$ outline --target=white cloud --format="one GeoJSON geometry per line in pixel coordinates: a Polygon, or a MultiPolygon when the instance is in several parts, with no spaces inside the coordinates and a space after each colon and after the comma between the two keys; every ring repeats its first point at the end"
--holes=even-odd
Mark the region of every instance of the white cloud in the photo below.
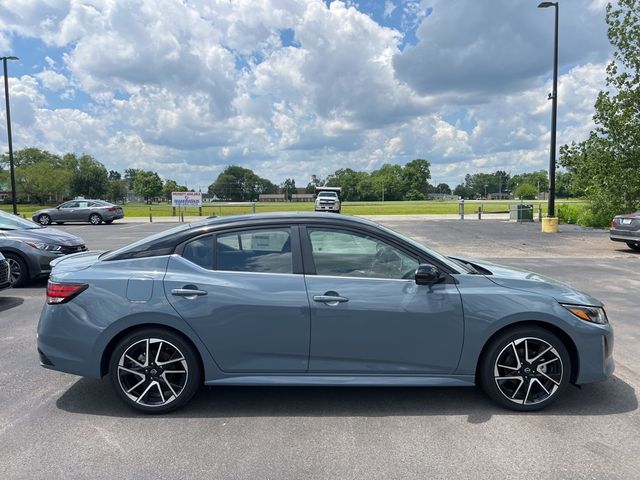
{"type": "MultiPolygon", "coordinates": [[[[355,2],[311,0],[238,0],[233,2],[202,0],[108,0],[53,2],[41,0],[5,0],[0,10],[0,47],[10,51],[12,37],[37,38],[53,49],[44,51],[39,73],[10,79],[16,148],[34,145],[56,151],[83,151],[94,155],[111,169],[154,168],[163,176],[193,185],[209,184],[226,164],[240,163],[277,182],[292,176],[305,185],[311,172],[325,176],[338,168],[372,169],[388,162],[404,163],[418,157],[430,159],[437,181],[458,182],[467,172],[499,168],[514,172],[545,167],[548,156],[549,103],[546,99],[549,86],[551,23],[548,12],[506,0],[490,8],[470,0],[455,2],[386,1],[383,16],[387,22],[401,15],[394,28],[381,26],[355,2]],[[72,108],[53,108],[47,101],[53,91],[72,108]],[[417,26],[417,45],[404,47],[409,30],[417,26]]],[[[562,6],[561,61],[564,65],[559,88],[559,143],[582,139],[592,126],[593,101],[603,85],[604,60],[610,48],[606,40],[602,1],[585,0],[562,6]]]]}

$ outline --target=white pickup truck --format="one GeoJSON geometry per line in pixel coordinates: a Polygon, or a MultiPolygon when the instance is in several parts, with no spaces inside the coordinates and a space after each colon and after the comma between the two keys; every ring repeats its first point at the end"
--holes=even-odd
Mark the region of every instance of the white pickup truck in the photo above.
{"type": "Polygon", "coordinates": [[[321,190],[317,190],[317,194],[315,202],[315,211],[326,211],[340,213],[341,209],[341,202],[339,196],[339,191],[333,190],[321,190]]]}

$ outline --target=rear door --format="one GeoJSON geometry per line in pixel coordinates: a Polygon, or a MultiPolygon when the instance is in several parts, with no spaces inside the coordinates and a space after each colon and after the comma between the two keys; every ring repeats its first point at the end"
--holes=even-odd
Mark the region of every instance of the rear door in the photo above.
{"type": "Polygon", "coordinates": [[[73,215],[73,221],[88,221],[91,209],[89,206],[90,202],[82,200],[83,201],[78,201],[78,207],[74,210],[73,215]]]}
{"type": "Polygon", "coordinates": [[[183,318],[191,325],[206,344],[221,369],[228,372],[305,372],[308,366],[310,323],[309,305],[305,287],[297,227],[275,226],[274,227],[240,229],[194,239],[184,245],[170,259],[164,283],[167,298],[183,318]]]}

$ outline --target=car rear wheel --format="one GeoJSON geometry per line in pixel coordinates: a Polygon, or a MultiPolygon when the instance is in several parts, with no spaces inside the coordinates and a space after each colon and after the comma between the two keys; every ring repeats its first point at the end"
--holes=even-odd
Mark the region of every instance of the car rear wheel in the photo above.
{"type": "Polygon", "coordinates": [[[119,342],[110,359],[110,376],[113,388],[126,404],[139,411],[153,414],[166,413],[182,406],[190,400],[200,387],[202,380],[202,372],[198,356],[191,345],[180,336],[162,329],[149,328],[135,332],[119,342]]]}
{"type": "Polygon", "coordinates": [[[51,218],[49,215],[45,214],[42,214],[38,216],[38,223],[44,226],[50,225],[51,223],[51,218]]]}
{"type": "Polygon", "coordinates": [[[3,253],[9,265],[10,269],[10,282],[13,287],[19,287],[23,285],[28,281],[29,277],[28,268],[25,261],[21,256],[11,253],[3,253]]]}
{"type": "Polygon", "coordinates": [[[627,246],[631,249],[635,251],[640,251],[640,243],[637,243],[627,242],[627,246]]]}
{"type": "Polygon", "coordinates": [[[479,378],[482,388],[491,399],[506,408],[518,411],[530,411],[542,409],[557,399],[568,385],[571,368],[570,358],[566,347],[559,338],[543,328],[532,326],[523,326],[514,328],[497,337],[488,347],[481,361],[479,372],[479,378]]]}
{"type": "Polygon", "coordinates": [[[95,213],[92,213],[89,218],[89,222],[93,225],[99,225],[101,222],[102,224],[102,218],[99,214],[95,213]]]}

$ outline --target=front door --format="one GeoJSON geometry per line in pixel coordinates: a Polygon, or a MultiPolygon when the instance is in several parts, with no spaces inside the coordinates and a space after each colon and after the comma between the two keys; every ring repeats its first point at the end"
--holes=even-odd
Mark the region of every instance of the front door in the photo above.
{"type": "Polygon", "coordinates": [[[59,206],[57,215],[52,219],[55,221],[71,221],[75,220],[75,213],[79,206],[79,202],[74,200],[75,201],[70,201],[63,204],[59,206]]]}
{"type": "Polygon", "coordinates": [[[463,337],[463,318],[461,298],[456,286],[451,283],[442,283],[430,286],[416,285],[413,274],[420,261],[403,250],[370,236],[353,231],[322,227],[307,227],[310,250],[316,274],[305,276],[311,311],[311,339],[309,372],[324,373],[422,373],[441,374],[452,373],[456,368],[461,352],[463,337]]]}
{"type": "Polygon", "coordinates": [[[184,246],[180,255],[171,256],[164,282],[166,296],[177,311],[192,327],[206,344],[221,370],[229,372],[305,372],[308,366],[310,324],[309,309],[297,238],[289,227],[275,227],[266,229],[248,229],[197,238],[184,246]]]}

